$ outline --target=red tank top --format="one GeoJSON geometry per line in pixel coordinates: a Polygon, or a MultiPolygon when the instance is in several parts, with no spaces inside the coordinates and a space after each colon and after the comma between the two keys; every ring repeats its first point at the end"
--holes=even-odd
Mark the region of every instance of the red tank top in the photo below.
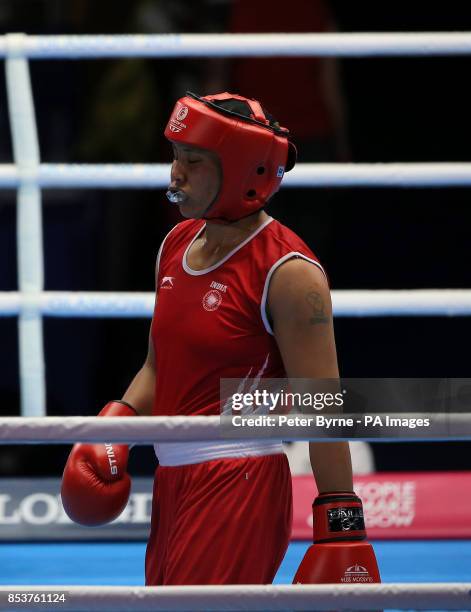
{"type": "Polygon", "coordinates": [[[277,378],[285,376],[284,366],[266,314],[266,300],[270,278],[277,267],[290,258],[301,257],[322,268],[314,254],[298,236],[274,219],[270,218],[242,243],[216,264],[206,269],[195,271],[188,267],[186,256],[191,245],[204,229],[206,223],[201,220],[187,220],[175,226],[166,237],[159,251],[157,267],[157,299],[151,333],[156,357],[156,381],[153,415],[216,415],[220,413],[220,378],[277,378]]]}

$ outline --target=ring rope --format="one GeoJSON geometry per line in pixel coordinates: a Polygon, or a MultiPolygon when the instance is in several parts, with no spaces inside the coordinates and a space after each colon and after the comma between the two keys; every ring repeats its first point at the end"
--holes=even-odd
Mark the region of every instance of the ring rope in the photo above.
{"type": "MultiPolygon", "coordinates": [[[[0,292],[0,316],[16,316],[21,313],[40,313],[44,316],[63,317],[101,317],[112,318],[151,317],[154,309],[155,296],[154,292],[60,292],[48,291],[34,294],[17,292],[0,292]]],[[[359,316],[363,317],[388,316],[471,316],[471,289],[419,289],[417,290],[332,290],[333,314],[338,317],[359,316]]]]}
{"type": "MultiPolygon", "coordinates": [[[[221,416],[213,416],[83,417],[57,417],[53,416],[27,417],[0,417],[0,444],[57,444],[81,442],[107,442],[131,444],[149,445],[160,442],[226,440],[236,441],[233,428],[229,431],[229,424],[223,429],[221,416]]],[[[401,429],[401,436],[360,436],[350,429],[344,434],[338,434],[323,427],[312,426],[312,434],[307,437],[293,426],[280,429],[280,437],[284,440],[296,440],[303,439],[327,441],[337,439],[348,440],[352,439],[373,442],[418,442],[471,440],[471,419],[468,413],[443,413],[426,414],[430,421],[430,432],[418,433],[415,428],[407,432],[407,437],[401,429]]],[[[267,439],[266,429],[259,427],[250,427],[250,439],[267,439]]],[[[423,418],[425,413],[407,412],[407,419],[423,418]]],[[[404,418],[405,413],[387,413],[390,418],[404,418]]],[[[240,439],[247,441],[247,429],[240,432],[240,439]]],[[[360,415],[341,414],[344,417],[360,415]]],[[[232,418],[228,415],[226,423],[232,418]]],[[[252,414],[242,416],[258,416],[252,414]]]]}
{"type": "MultiPolygon", "coordinates": [[[[471,186],[471,163],[431,162],[429,163],[300,163],[285,177],[281,187],[422,187],[471,186]]],[[[170,164],[106,164],[102,165],[84,164],[40,164],[37,170],[20,168],[12,164],[0,164],[0,188],[17,188],[25,181],[43,188],[98,188],[111,189],[134,188],[162,188],[168,185],[170,170],[170,164]]]]}
{"type": "Polygon", "coordinates": [[[60,610],[66,612],[90,611],[117,612],[132,610],[136,612],[163,610],[182,611],[194,610],[219,611],[251,611],[268,610],[272,611],[303,610],[366,610],[391,609],[436,610],[471,610],[471,583],[383,583],[383,584],[273,585],[188,586],[133,587],[15,586],[0,587],[0,612],[13,609],[32,609],[20,604],[7,604],[8,593],[33,594],[64,593],[65,601],[55,605],[60,610]]]}
{"type": "Polygon", "coordinates": [[[396,33],[373,32],[369,33],[317,33],[295,34],[170,34],[148,35],[77,35],[29,36],[22,34],[12,34],[0,37],[0,57],[27,57],[33,59],[86,59],[129,57],[185,57],[300,56],[329,56],[352,57],[385,56],[412,56],[463,55],[471,53],[471,32],[402,32],[396,33]]]}

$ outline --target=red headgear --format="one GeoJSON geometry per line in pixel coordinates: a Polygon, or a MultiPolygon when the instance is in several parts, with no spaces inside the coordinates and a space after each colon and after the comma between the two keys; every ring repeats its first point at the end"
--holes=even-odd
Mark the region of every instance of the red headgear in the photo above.
{"type": "Polygon", "coordinates": [[[289,132],[286,128],[271,125],[258,101],[235,94],[223,93],[201,97],[188,91],[186,96],[178,100],[165,130],[165,135],[168,140],[212,151],[218,154],[222,168],[222,183],[219,193],[204,215],[205,219],[221,219],[227,221],[234,221],[249,215],[262,208],[273,194],[278,191],[284,172],[292,169],[296,160],[296,147],[288,140],[289,132]],[[251,116],[247,117],[217,105],[215,101],[234,99],[244,102],[250,107],[251,116]]]}

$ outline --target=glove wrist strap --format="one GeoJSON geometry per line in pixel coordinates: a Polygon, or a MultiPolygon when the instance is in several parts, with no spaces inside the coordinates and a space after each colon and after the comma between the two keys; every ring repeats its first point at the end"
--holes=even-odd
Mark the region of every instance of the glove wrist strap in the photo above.
{"type": "Polygon", "coordinates": [[[313,537],[314,543],[320,543],[354,541],[360,541],[366,539],[366,533],[361,499],[353,492],[349,492],[337,491],[339,492],[325,493],[321,494],[314,500],[313,507],[313,537]]]}

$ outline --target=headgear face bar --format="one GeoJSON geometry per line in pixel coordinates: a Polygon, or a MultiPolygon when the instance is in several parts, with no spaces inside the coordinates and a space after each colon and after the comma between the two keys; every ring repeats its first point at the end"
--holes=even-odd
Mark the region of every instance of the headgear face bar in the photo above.
{"type": "MultiPolygon", "coordinates": [[[[278,191],[284,173],[292,169],[296,160],[296,149],[293,143],[289,141],[289,131],[285,128],[271,125],[264,113],[259,102],[235,94],[223,93],[201,97],[187,91],[187,95],[178,100],[165,130],[165,137],[171,141],[208,150],[216,153],[220,159],[222,170],[222,184],[218,194],[205,213],[204,218],[225,221],[235,221],[251,214],[263,208],[272,195],[278,191]],[[238,100],[248,104],[252,116],[246,116],[219,106],[216,102],[223,100],[238,100]]],[[[176,194],[169,194],[169,199],[174,202],[176,194]]]]}

